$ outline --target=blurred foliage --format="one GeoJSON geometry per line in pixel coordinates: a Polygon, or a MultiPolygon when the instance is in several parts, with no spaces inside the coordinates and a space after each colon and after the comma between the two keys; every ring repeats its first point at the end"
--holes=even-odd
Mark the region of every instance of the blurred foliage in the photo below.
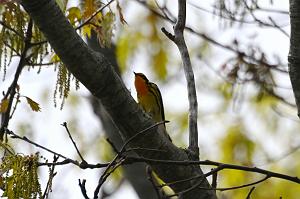
{"type": "Polygon", "coordinates": [[[165,80],[167,76],[167,67],[170,54],[169,50],[170,44],[169,40],[162,34],[160,30],[164,23],[161,19],[154,14],[148,11],[141,16],[141,17],[137,19],[137,24],[140,23],[140,27],[125,27],[116,43],[117,49],[117,58],[122,72],[127,70],[129,64],[136,56],[140,56],[144,51],[147,56],[147,67],[159,78],[157,79],[165,80]]]}
{"type": "MultiPolygon", "coordinates": [[[[1,18],[0,35],[0,71],[3,71],[3,80],[5,79],[6,71],[11,62],[13,57],[20,56],[24,49],[24,43],[25,33],[27,30],[27,25],[29,21],[29,16],[24,11],[19,4],[9,1],[2,7],[0,14],[1,18]]],[[[43,59],[48,53],[48,46],[42,43],[39,45],[33,45],[39,42],[44,40],[43,36],[36,26],[34,26],[31,41],[32,42],[31,53],[28,58],[27,62],[33,65],[38,65],[42,63],[43,59]]]]}
{"type": "Polygon", "coordinates": [[[239,125],[232,126],[228,128],[224,138],[220,140],[220,150],[222,153],[221,161],[224,162],[229,163],[233,163],[237,164],[238,163],[243,165],[250,166],[252,165],[252,159],[254,151],[255,143],[252,142],[248,137],[243,134],[246,133],[246,129],[245,129],[241,126],[239,126],[243,124],[240,123],[239,125]]]}

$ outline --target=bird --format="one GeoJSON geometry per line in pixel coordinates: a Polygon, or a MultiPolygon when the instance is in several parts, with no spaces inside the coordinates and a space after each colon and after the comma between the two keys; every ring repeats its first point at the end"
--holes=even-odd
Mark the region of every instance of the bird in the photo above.
{"type": "MultiPolygon", "coordinates": [[[[139,104],[144,111],[149,114],[154,121],[157,122],[165,121],[164,108],[161,93],[158,87],[155,83],[149,81],[146,76],[142,73],[135,73],[134,71],[135,78],[135,82],[134,80],[135,87],[137,94],[137,99],[139,104]]],[[[171,138],[170,137],[167,133],[165,129],[165,123],[163,123],[164,129],[164,131],[169,140],[172,142],[171,138]]]]}

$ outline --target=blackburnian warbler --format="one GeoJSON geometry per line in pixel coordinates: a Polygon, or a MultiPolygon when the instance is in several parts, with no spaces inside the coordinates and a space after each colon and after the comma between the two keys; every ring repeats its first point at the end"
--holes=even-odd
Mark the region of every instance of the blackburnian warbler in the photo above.
{"type": "MultiPolygon", "coordinates": [[[[150,115],[155,122],[158,122],[165,121],[164,108],[162,98],[160,91],[158,87],[155,83],[150,82],[147,78],[143,73],[134,73],[135,75],[135,87],[136,89],[138,102],[144,111],[150,115]]],[[[170,137],[167,133],[165,129],[165,124],[163,124],[164,127],[164,131],[169,140],[172,141],[170,137]]]]}

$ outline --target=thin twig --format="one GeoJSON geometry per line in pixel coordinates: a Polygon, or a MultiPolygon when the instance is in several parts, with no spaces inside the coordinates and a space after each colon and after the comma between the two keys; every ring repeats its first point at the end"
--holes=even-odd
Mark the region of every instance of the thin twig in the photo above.
{"type": "Polygon", "coordinates": [[[213,189],[217,188],[217,182],[218,172],[215,172],[212,176],[212,185],[211,183],[212,188],[215,188],[213,189]]]}
{"type": "MultiPolygon", "coordinates": [[[[219,162],[207,160],[201,161],[183,161],[163,160],[159,160],[140,157],[136,157],[128,156],[125,161],[124,164],[130,164],[140,162],[142,162],[154,164],[170,164],[186,166],[195,165],[205,165],[216,166],[216,168],[209,172],[205,174],[204,174],[206,177],[212,175],[212,174],[221,170],[235,170],[246,171],[254,173],[258,173],[266,175],[270,177],[271,178],[277,178],[282,179],[299,184],[300,184],[300,179],[296,176],[292,176],[271,171],[254,167],[250,167],[239,165],[227,164],[219,162]]],[[[201,178],[204,175],[199,175],[185,180],[186,181],[192,180],[197,178],[201,178]]]]}
{"type": "Polygon", "coordinates": [[[250,199],[251,197],[252,192],[254,191],[255,187],[252,187],[247,195],[246,199],[250,199]]]}
{"type": "Polygon", "coordinates": [[[72,142],[72,143],[75,148],[77,152],[77,153],[81,159],[82,162],[87,163],[81,154],[74,140],[73,139],[69,130],[66,122],[62,123],[64,124],[60,124],[65,127],[66,131],[67,132],[69,137],[72,142]]]}
{"type": "Polygon", "coordinates": [[[105,171],[100,178],[97,186],[94,192],[94,199],[98,198],[98,195],[101,187],[106,180],[110,175],[112,173],[119,167],[122,165],[125,159],[123,158],[122,158],[111,168],[107,167],[105,171]]]}
{"type": "Polygon", "coordinates": [[[88,194],[87,196],[87,192],[85,186],[86,181],[84,178],[81,183],[81,181],[79,178],[78,182],[79,180],[79,186],[81,190],[82,194],[83,195],[85,199],[89,199],[88,194]]]}
{"type": "Polygon", "coordinates": [[[168,196],[169,197],[179,196],[180,199],[184,194],[185,194],[195,189],[201,185],[201,182],[202,184],[205,178],[202,176],[202,179],[198,182],[192,186],[184,190],[168,196]]]}
{"type": "Polygon", "coordinates": [[[274,13],[288,15],[290,14],[289,11],[281,10],[277,9],[273,9],[269,8],[258,7],[257,9],[261,11],[274,13]]]}
{"type": "Polygon", "coordinates": [[[237,189],[248,187],[253,185],[258,184],[264,181],[265,181],[270,178],[267,174],[265,177],[261,179],[254,182],[242,185],[230,187],[224,188],[215,188],[215,190],[221,191],[225,191],[237,189]]]}
{"type": "Polygon", "coordinates": [[[73,160],[73,161],[65,156],[56,152],[53,151],[41,145],[36,143],[37,142],[32,141],[25,136],[20,136],[14,133],[14,132],[7,129],[6,128],[6,133],[12,137],[10,138],[14,138],[22,140],[31,144],[46,151],[55,155],[64,159],[68,159],[69,160],[74,164],[79,165],[79,163],[78,162],[73,160]]]}
{"type": "Polygon", "coordinates": [[[59,166],[69,164],[71,163],[77,166],[82,169],[95,169],[107,167],[110,163],[102,163],[92,164],[84,163],[86,164],[79,163],[71,159],[66,159],[60,162],[40,162],[39,161],[38,166],[59,166]],[[76,162],[76,164],[73,163],[76,162]]]}
{"type": "Polygon", "coordinates": [[[91,169],[102,168],[106,167],[112,163],[106,163],[88,164],[87,162],[83,162],[79,163],[78,161],[74,160],[56,152],[45,147],[31,140],[24,136],[20,136],[14,133],[14,132],[7,129],[6,128],[6,133],[9,135],[11,135],[11,138],[18,139],[22,140],[37,147],[42,149],[48,152],[60,157],[64,159],[65,160],[61,162],[51,163],[39,163],[38,166],[48,166],[59,165],[63,165],[71,163],[77,166],[82,169],[87,169],[87,168],[91,169]]]}
{"type": "Polygon", "coordinates": [[[101,187],[107,178],[112,172],[113,169],[113,171],[122,164],[123,164],[126,159],[126,158],[123,157],[123,154],[127,151],[126,148],[128,144],[138,137],[146,133],[153,128],[161,124],[168,122],[169,121],[161,121],[139,132],[128,139],[122,146],[120,151],[118,151],[116,147],[114,147],[113,143],[109,142],[110,143],[111,143],[117,154],[109,164],[101,176],[98,182],[98,184],[94,192],[94,198],[97,198],[98,195],[101,187]]]}
{"type": "Polygon", "coordinates": [[[102,7],[100,8],[91,16],[85,21],[77,27],[74,29],[76,30],[80,29],[84,26],[88,24],[89,24],[89,23],[97,14],[101,12],[115,0],[112,0],[110,1],[102,7]]]}
{"type": "MultiPolygon", "coordinates": [[[[49,197],[48,196],[51,191],[52,183],[53,179],[56,174],[55,172],[54,174],[55,166],[56,165],[52,165],[49,171],[49,179],[48,179],[46,187],[42,198],[44,199],[49,197]]],[[[54,155],[53,160],[54,163],[57,162],[57,161],[59,157],[54,155]]]]}
{"type": "Polygon", "coordinates": [[[138,137],[149,132],[149,130],[150,130],[161,124],[167,123],[170,121],[163,121],[156,123],[153,125],[152,125],[141,131],[136,134],[128,139],[123,145],[121,148],[120,153],[123,153],[125,151],[128,144],[138,137]]]}

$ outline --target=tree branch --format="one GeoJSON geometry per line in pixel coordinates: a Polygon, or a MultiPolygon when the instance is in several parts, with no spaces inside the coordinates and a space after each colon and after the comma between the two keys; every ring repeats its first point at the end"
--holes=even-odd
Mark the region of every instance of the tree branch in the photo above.
{"type": "Polygon", "coordinates": [[[81,154],[74,140],[73,139],[69,130],[66,122],[64,122],[64,123],[60,125],[64,126],[65,129],[72,143],[76,150],[76,151],[80,158],[82,162],[87,163],[81,154]]]}
{"type": "Polygon", "coordinates": [[[300,2],[296,0],[290,0],[290,21],[291,25],[290,48],[288,58],[289,64],[289,73],[293,90],[295,98],[298,111],[298,117],[300,117],[300,44],[299,46],[300,40],[300,2]]]}
{"type": "Polygon", "coordinates": [[[178,16],[177,21],[174,27],[174,37],[164,29],[162,29],[163,33],[170,39],[175,42],[180,52],[183,64],[185,75],[187,81],[187,85],[189,105],[189,148],[194,155],[195,159],[199,159],[198,135],[197,120],[198,114],[198,110],[197,97],[195,85],[194,75],[186,43],[184,37],[184,32],[186,21],[186,0],[178,0],[178,16]]]}

